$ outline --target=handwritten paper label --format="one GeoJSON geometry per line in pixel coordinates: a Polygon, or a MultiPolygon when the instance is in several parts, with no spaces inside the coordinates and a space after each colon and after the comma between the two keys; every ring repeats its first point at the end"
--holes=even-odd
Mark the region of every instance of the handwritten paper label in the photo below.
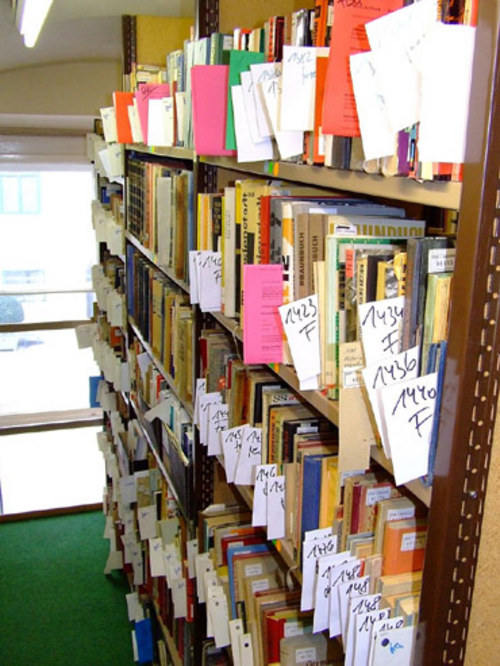
{"type": "Polygon", "coordinates": [[[437,373],[431,374],[381,389],[380,393],[387,430],[394,470],[396,484],[399,485],[427,474],[429,449],[434,417],[437,395],[437,373]]]}
{"type": "Polygon", "coordinates": [[[228,424],[229,408],[227,404],[211,404],[209,408],[207,416],[208,432],[207,446],[208,446],[208,455],[218,455],[222,454],[222,450],[220,437],[220,433],[226,429],[228,424]]]}
{"type": "Polygon", "coordinates": [[[222,432],[221,435],[222,446],[224,457],[224,463],[226,474],[227,483],[234,483],[235,472],[242,446],[244,429],[248,426],[244,425],[242,426],[238,426],[222,432]]]}
{"type": "Polygon", "coordinates": [[[253,90],[254,102],[256,110],[258,130],[261,137],[272,137],[274,134],[273,128],[266,106],[262,90],[262,85],[273,81],[281,76],[281,70],[277,63],[266,63],[251,65],[250,69],[253,82],[253,90]]]}
{"type": "Polygon", "coordinates": [[[162,546],[162,542],[161,538],[153,538],[149,540],[149,548],[150,562],[151,576],[156,577],[165,576],[165,566],[164,562],[162,546]]]}
{"type": "MultiPolygon", "coordinates": [[[[413,645],[415,638],[416,630],[415,626],[393,628],[384,630],[376,630],[374,625],[372,648],[369,658],[369,663],[375,666],[407,666],[411,666],[412,660],[413,645]]],[[[391,620],[386,620],[387,624],[391,624],[391,620]]],[[[395,617],[392,622],[396,621],[395,617]]]]}
{"type": "Polygon", "coordinates": [[[384,97],[381,93],[380,84],[376,75],[375,58],[372,52],[356,53],[350,56],[350,70],[358,115],[364,153],[367,160],[377,159],[394,154],[396,143],[396,133],[392,130],[384,97]]]}
{"type": "Polygon", "coordinates": [[[285,476],[278,476],[267,480],[267,495],[268,499],[267,512],[267,533],[268,539],[277,539],[284,538],[285,534],[285,476]]]}
{"type": "Polygon", "coordinates": [[[201,251],[200,268],[199,301],[200,309],[204,312],[218,312],[221,310],[222,286],[222,257],[220,252],[201,251]]]}
{"type": "Polygon", "coordinates": [[[419,549],[424,549],[426,544],[426,539],[427,535],[426,532],[421,533],[414,532],[410,533],[407,533],[402,536],[401,547],[401,552],[408,551],[413,551],[419,549]]]}
{"type": "Polygon", "coordinates": [[[353,560],[341,566],[334,567],[331,572],[330,581],[330,595],[329,622],[325,628],[329,628],[331,637],[341,635],[341,630],[340,599],[337,588],[345,583],[352,582],[361,576],[361,572],[363,567],[363,562],[353,559],[353,560]]]}
{"type": "Polygon", "coordinates": [[[279,126],[281,130],[295,130],[312,131],[314,127],[315,94],[316,78],[316,48],[305,46],[296,46],[284,45],[282,63],[282,96],[280,108],[280,122],[279,126]]]}
{"type": "Polygon", "coordinates": [[[415,517],[415,507],[404,507],[406,508],[394,509],[390,509],[387,514],[386,522],[390,522],[398,520],[403,520],[415,517]]]}
{"type": "Polygon", "coordinates": [[[198,553],[198,539],[194,539],[187,541],[187,547],[188,569],[188,574],[189,578],[194,578],[196,574],[195,565],[195,557],[198,553]]]}
{"type": "Polygon", "coordinates": [[[365,595],[352,595],[349,599],[347,611],[345,631],[343,626],[343,631],[345,636],[344,640],[344,644],[352,654],[354,648],[355,632],[355,618],[369,612],[378,611],[382,597],[382,594],[369,594],[365,595]]]}
{"type": "Polygon", "coordinates": [[[298,621],[290,621],[285,623],[284,630],[284,637],[287,638],[302,635],[305,633],[303,623],[298,621]]]}
{"type": "MultiPolygon", "coordinates": [[[[337,590],[340,613],[340,624],[343,641],[346,642],[347,626],[347,620],[349,604],[349,600],[353,596],[359,597],[368,595],[370,588],[370,576],[363,576],[354,580],[337,586],[337,590]]],[[[333,637],[338,634],[330,632],[330,636],[333,637]]],[[[333,631],[336,631],[336,622],[335,620],[333,631]]]]}
{"type": "Polygon", "coordinates": [[[253,595],[257,593],[256,592],[268,590],[270,587],[270,583],[268,579],[260,579],[251,582],[251,587],[253,595]]]}
{"type": "Polygon", "coordinates": [[[429,273],[453,272],[455,268],[456,252],[456,248],[438,248],[430,250],[428,259],[429,263],[429,273]]]}
{"type": "Polygon", "coordinates": [[[189,260],[188,264],[190,293],[190,304],[198,304],[200,296],[200,278],[201,256],[201,251],[191,250],[189,253],[189,260]]]}
{"type": "Polygon", "coordinates": [[[315,294],[279,307],[279,311],[290,347],[297,375],[301,381],[317,376],[321,371],[319,332],[319,319],[318,296],[315,294]]]}
{"type": "Polygon", "coordinates": [[[244,302],[243,315],[244,363],[273,363],[282,361],[283,346],[282,331],[278,310],[283,301],[283,276],[282,267],[277,265],[244,265],[244,302]]]}
{"type": "Polygon", "coordinates": [[[245,566],[245,576],[248,577],[254,576],[262,574],[262,564],[258,563],[258,564],[249,565],[245,566]]]}
{"type": "Polygon", "coordinates": [[[358,311],[366,365],[370,365],[394,355],[399,354],[401,347],[401,327],[404,309],[404,296],[388,299],[358,305],[358,311]]]}
{"type": "MultiPolygon", "coordinates": [[[[355,664],[363,664],[368,663],[368,658],[372,628],[375,622],[389,618],[390,613],[390,609],[382,609],[356,616],[354,619],[354,646],[348,643],[346,654],[346,663],[355,664]]],[[[349,629],[348,640],[351,633],[349,629]]]]}
{"type": "Polygon", "coordinates": [[[363,377],[373,413],[381,439],[385,454],[389,458],[391,457],[389,441],[386,424],[384,417],[384,413],[381,406],[379,389],[407,380],[416,378],[418,375],[419,361],[419,347],[417,346],[406,351],[377,363],[368,366],[362,370],[363,377]]]}
{"type": "Polygon", "coordinates": [[[176,619],[185,618],[187,614],[187,593],[186,580],[182,578],[175,580],[175,581],[172,587],[172,598],[174,605],[174,618],[176,619]]]}
{"type": "Polygon", "coordinates": [[[315,647],[311,647],[307,648],[295,649],[295,662],[300,664],[301,663],[315,662],[317,659],[317,651],[315,647]]]}
{"type": "Polygon", "coordinates": [[[389,487],[384,487],[380,488],[371,488],[367,490],[366,499],[366,506],[373,506],[379,502],[390,498],[392,489],[389,487]]]}
{"type": "Polygon", "coordinates": [[[282,91],[282,63],[274,63],[274,68],[273,77],[267,81],[258,84],[259,91],[263,98],[268,118],[269,118],[279,151],[281,159],[286,159],[298,155],[302,153],[303,135],[303,131],[280,130],[280,126],[279,111],[281,103],[282,91]]]}
{"type": "Polygon", "coordinates": [[[239,456],[235,473],[235,483],[238,485],[253,485],[255,478],[255,471],[256,467],[261,461],[262,439],[262,429],[247,426],[244,431],[241,451],[239,456]]]}
{"type": "Polygon", "coordinates": [[[310,610],[314,607],[314,593],[316,577],[316,564],[319,558],[337,554],[337,536],[330,535],[316,539],[307,540],[303,542],[302,573],[301,606],[301,611],[310,610]]]}
{"type": "Polygon", "coordinates": [[[258,143],[264,141],[271,142],[270,137],[264,137],[260,135],[257,117],[257,110],[254,97],[254,81],[250,70],[245,72],[241,72],[240,77],[242,89],[244,106],[247,122],[247,130],[253,143],[258,143]]]}
{"type": "Polygon", "coordinates": [[[277,476],[277,464],[270,464],[268,465],[259,465],[256,467],[252,521],[252,526],[266,526],[268,514],[268,482],[274,480],[277,476]]]}
{"type": "Polygon", "coordinates": [[[245,107],[245,100],[243,86],[233,85],[231,88],[234,116],[234,123],[236,140],[237,156],[238,162],[254,162],[273,158],[273,145],[271,138],[265,138],[256,143],[252,140],[252,135],[249,129],[249,121],[247,111],[245,107]]]}
{"type": "Polygon", "coordinates": [[[209,410],[212,405],[221,404],[222,402],[222,397],[220,393],[216,392],[211,392],[200,396],[198,404],[199,406],[199,424],[200,440],[201,444],[206,445],[208,444],[207,438],[208,428],[208,420],[209,410]]]}
{"type": "Polygon", "coordinates": [[[206,394],[206,378],[197,378],[196,381],[195,398],[194,419],[194,424],[199,426],[199,401],[202,395],[206,394]]]}

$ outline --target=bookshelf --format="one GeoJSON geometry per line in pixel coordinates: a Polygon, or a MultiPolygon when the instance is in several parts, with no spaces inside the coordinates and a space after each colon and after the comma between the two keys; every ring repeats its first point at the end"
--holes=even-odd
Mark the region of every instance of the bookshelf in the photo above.
{"type": "MultiPolygon", "coordinates": [[[[463,663],[472,596],[483,505],[486,494],[488,469],[496,411],[498,369],[496,359],[500,346],[497,322],[500,267],[498,258],[497,199],[500,145],[500,125],[497,107],[498,72],[493,67],[498,44],[486,38],[497,20],[494,6],[483,1],[480,6],[472,98],[478,101],[471,108],[468,134],[469,142],[463,182],[427,182],[283,162],[239,163],[232,157],[197,157],[192,151],[179,148],[165,149],[134,145],[127,146],[127,153],[183,166],[191,162],[198,192],[216,192],[219,174],[277,179],[332,191],[361,194],[386,201],[460,211],[460,222],[457,243],[457,267],[453,301],[434,483],[432,489],[417,481],[406,484],[406,489],[429,509],[428,535],[415,664],[463,663]]],[[[227,0],[198,2],[198,35],[203,36],[219,29],[230,30],[240,22],[255,25],[270,13],[265,3],[257,2],[239,9],[227,0]]],[[[327,399],[318,391],[300,391],[294,368],[282,365],[269,368],[309,404],[334,424],[340,424],[338,403],[327,399]]],[[[203,510],[214,498],[213,461],[195,438],[195,511],[203,510]]],[[[202,314],[195,308],[195,324],[193,335],[196,341],[205,324],[217,324],[240,349],[243,344],[240,323],[219,313],[202,314]]],[[[158,265],[156,255],[141,244],[131,233],[126,232],[126,241],[185,293],[189,294],[189,284],[175,276],[172,270],[158,265]]],[[[128,320],[130,335],[138,339],[175,394],[175,383],[155,355],[134,321],[128,320]]],[[[278,549],[292,575],[301,580],[289,542],[281,540],[278,549]]],[[[372,460],[390,473],[393,468],[379,447],[372,447],[370,453],[372,460]]],[[[253,505],[252,488],[240,486],[235,489],[249,507],[253,505]]],[[[204,636],[204,611],[198,609],[195,621],[197,639],[204,636]]],[[[280,2],[271,11],[284,13],[296,8],[296,3],[280,2]]],[[[201,663],[201,641],[195,640],[193,651],[195,663],[201,663]]],[[[181,400],[186,410],[193,419],[193,405],[181,400]]],[[[198,377],[198,362],[193,363],[193,373],[198,377]]]]}

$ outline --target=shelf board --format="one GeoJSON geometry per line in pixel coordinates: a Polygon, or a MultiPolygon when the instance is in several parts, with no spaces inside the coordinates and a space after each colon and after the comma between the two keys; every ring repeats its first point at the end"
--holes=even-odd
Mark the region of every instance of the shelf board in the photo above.
{"type": "MultiPolygon", "coordinates": [[[[432,492],[432,488],[423,485],[419,478],[404,485],[410,492],[422,502],[425,506],[430,507],[432,492]]],[[[392,463],[385,455],[381,447],[377,446],[371,446],[371,458],[389,472],[393,475],[393,467],[392,463]]]]}
{"type": "MultiPolygon", "coordinates": [[[[295,371],[293,367],[282,364],[273,364],[267,366],[279,377],[295,391],[300,395],[321,414],[338,426],[339,422],[339,414],[338,401],[330,400],[319,391],[302,391],[295,371]]],[[[242,342],[243,336],[243,332],[241,327],[237,321],[233,320],[218,312],[212,312],[211,315],[215,319],[238,340],[242,342]]]]}
{"type": "Polygon", "coordinates": [[[174,380],[161,363],[155,356],[148,342],[147,343],[134,321],[129,316],[129,323],[135,334],[147,352],[156,367],[168,383],[169,387],[191,418],[192,420],[194,413],[193,405],[182,398],[179,394],[176,386],[174,380]]]}
{"type": "Polygon", "coordinates": [[[126,149],[128,150],[150,155],[173,158],[183,160],[195,161],[195,153],[193,149],[188,149],[180,147],[164,147],[148,146],[144,144],[127,144],[126,149]]]}
{"type": "Polygon", "coordinates": [[[320,166],[312,166],[287,162],[271,162],[239,163],[232,157],[199,157],[200,162],[219,167],[243,172],[267,178],[283,179],[330,189],[352,192],[367,195],[445,208],[456,209],[460,207],[462,184],[458,182],[421,182],[405,177],[392,177],[355,171],[347,171],[320,166]],[[275,168],[270,174],[270,163],[275,168]]]}
{"type": "Polygon", "coordinates": [[[156,268],[185,292],[189,294],[190,290],[189,285],[184,281],[176,277],[171,269],[158,263],[156,254],[143,246],[137,238],[127,231],[125,234],[128,241],[152,263],[154,264],[156,268]]]}

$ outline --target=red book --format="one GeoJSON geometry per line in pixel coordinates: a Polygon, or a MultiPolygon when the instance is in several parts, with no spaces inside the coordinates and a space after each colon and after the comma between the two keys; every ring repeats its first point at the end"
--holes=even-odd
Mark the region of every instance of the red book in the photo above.
{"type": "Polygon", "coordinates": [[[113,92],[113,99],[116,115],[117,137],[118,143],[132,143],[133,141],[131,127],[128,112],[128,107],[133,105],[134,93],[130,92],[113,92]]]}
{"type": "Polygon", "coordinates": [[[365,28],[365,24],[372,20],[379,18],[402,7],[404,0],[375,0],[366,7],[353,8],[351,4],[340,3],[335,5],[335,17],[333,25],[328,67],[325,85],[322,125],[324,133],[347,137],[360,137],[360,131],[350,71],[350,55],[370,50],[365,28]]]}

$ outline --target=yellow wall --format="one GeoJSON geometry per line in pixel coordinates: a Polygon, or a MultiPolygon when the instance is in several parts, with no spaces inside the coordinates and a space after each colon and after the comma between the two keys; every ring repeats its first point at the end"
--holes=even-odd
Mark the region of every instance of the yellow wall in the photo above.
{"type": "Polygon", "coordinates": [[[112,91],[121,89],[121,62],[93,62],[54,64],[36,67],[22,68],[0,73],[0,114],[69,115],[91,115],[98,116],[100,107],[112,105],[112,91]]]}
{"type": "Polygon", "coordinates": [[[165,66],[167,53],[182,48],[184,40],[188,39],[190,35],[190,30],[194,22],[193,17],[182,18],[144,16],[137,16],[136,21],[137,45],[137,59],[139,63],[165,66]]]}
{"type": "Polygon", "coordinates": [[[251,29],[263,26],[264,22],[268,19],[270,15],[286,15],[303,8],[313,9],[315,4],[313,0],[274,0],[272,3],[267,0],[252,0],[248,2],[236,2],[233,0],[226,0],[220,2],[219,7],[219,28],[221,32],[230,32],[234,27],[238,27],[251,29]]]}

